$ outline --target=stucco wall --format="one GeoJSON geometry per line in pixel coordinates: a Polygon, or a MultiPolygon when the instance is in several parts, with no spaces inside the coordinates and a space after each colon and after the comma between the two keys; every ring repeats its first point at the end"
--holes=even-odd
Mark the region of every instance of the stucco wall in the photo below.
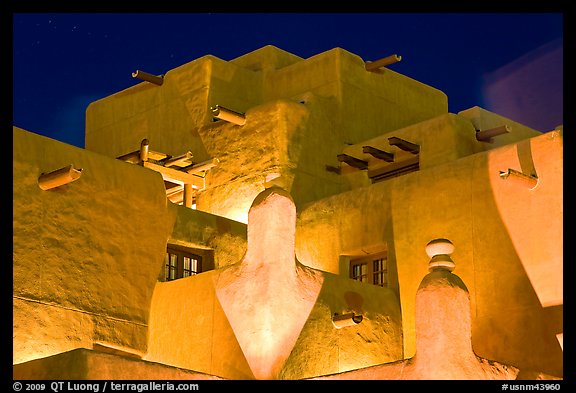
{"type": "Polygon", "coordinates": [[[363,284],[347,278],[306,267],[297,261],[294,253],[296,209],[290,193],[274,185],[259,194],[251,205],[248,224],[248,241],[246,254],[232,265],[179,280],[159,284],[155,290],[151,309],[150,344],[146,359],[233,379],[298,379],[353,369],[402,359],[402,323],[398,298],[392,289],[363,284]],[[332,322],[333,315],[349,313],[363,316],[360,323],[338,329],[332,322]]]}
{"type": "MultiPolygon", "coordinates": [[[[161,384],[165,381],[176,380],[216,380],[221,378],[151,362],[144,361],[86,349],[77,349],[41,359],[34,360],[13,366],[13,379],[18,380],[66,380],[70,381],[87,380],[143,380],[147,381],[154,380],[161,384]]],[[[75,382],[70,382],[71,386],[86,386],[75,382]]]]}
{"type": "Polygon", "coordinates": [[[246,251],[246,225],[242,223],[219,216],[170,203],[168,209],[174,211],[176,218],[173,228],[168,241],[171,244],[179,245],[184,247],[211,251],[213,254],[214,264],[213,268],[217,268],[229,265],[235,263],[240,260],[246,251]]]}
{"type": "Polygon", "coordinates": [[[178,155],[190,150],[194,155],[194,163],[217,157],[221,162],[206,175],[206,190],[198,193],[197,204],[198,209],[246,223],[248,209],[254,197],[261,191],[267,174],[277,172],[283,175],[298,207],[305,203],[350,189],[346,180],[326,170],[326,165],[338,166],[337,156],[346,145],[447,113],[447,96],[438,90],[390,70],[374,73],[366,71],[364,59],[338,47],[306,59],[302,59],[272,46],[267,46],[228,62],[212,56],[205,56],[167,72],[161,86],[144,82],[90,104],[86,112],[86,149],[114,157],[139,149],[141,139],[147,138],[150,142],[150,149],[172,155],[178,155]],[[246,115],[246,125],[240,126],[223,121],[213,122],[209,107],[217,104],[246,115]]]}
{"type": "Polygon", "coordinates": [[[182,279],[157,284],[150,310],[150,330],[148,351],[144,358],[146,360],[214,375],[229,379],[253,379],[254,377],[245,359],[232,329],[216,297],[214,284],[219,274],[217,269],[182,279]]]}
{"type": "Polygon", "coordinates": [[[163,265],[166,243],[175,219],[174,212],[168,209],[162,178],[158,173],[52,140],[14,127],[13,138],[13,321],[14,364],[82,347],[91,348],[94,342],[139,354],[146,352],[147,340],[148,310],[158,274],[163,265]],[[82,169],[81,178],[71,183],[45,192],[38,187],[38,176],[70,164],[82,169]]]}
{"type": "Polygon", "coordinates": [[[304,264],[313,264],[329,271],[336,271],[339,256],[347,253],[348,244],[360,241],[368,245],[385,242],[394,257],[392,263],[396,266],[403,318],[405,358],[413,356],[415,349],[414,314],[414,297],[421,279],[427,273],[427,258],[423,247],[432,239],[440,237],[450,239],[456,248],[452,256],[458,267],[458,275],[467,283],[471,295],[474,349],[479,356],[500,361],[524,369],[539,370],[552,375],[562,375],[562,349],[555,336],[562,331],[562,217],[562,138],[559,132],[551,132],[504,147],[497,148],[351,191],[310,204],[299,213],[296,248],[298,257],[304,264]],[[520,170],[527,167],[527,156],[531,158],[539,179],[538,186],[532,190],[500,177],[499,173],[510,168],[520,170]]]}
{"type": "Polygon", "coordinates": [[[142,139],[147,138],[150,142],[150,149],[175,156],[190,150],[194,155],[194,159],[200,162],[211,158],[203,147],[198,128],[213,122],[209,107],[217,104],[242,112],[259,102],[260,92],[258,76],[254,72],[226,62],[213,56],[205,56],[166,72],[163,84],[159,86],[146,82],[138,83],[124,90],[90,104],[86,111],[86,149],[112,157],[116,157],[138,149],[142,139]]]}
{"type": "MultiPolygon", "coordinates": [[[[300,331],[296,333],[297,340],[292,347],[281,349],[290,355],[280,364],[279,379],[299,379],[339,372],[403,359],[401,317],[398,299],[390,289],[367,285],[329,273],[317,272],[321,288],[309,315],[283,315],[295,321],[304,318],[305,323],[300,331]],[[364,316],[363,321],[356,326],[336,329],[331,319],[334,312],[344,313],[353,311],[364,316]]],[[[150,338],[148,352],[143,359],[230,379],[255,379],[254,375],[236,336],[249,334],[251,329],[235,332],[229,319],[234,314],[227,315],[215,290],[223,269],[203,273],[187,278],[158,284],[154,293],[150,314],[150,338]]],[[[251,282],[244,277],[238,277],[236,285],[268,285],[263,282],[251,282]]],[[[290,298],[283,299],[263,298],[259,302],[290,302],[290,298]]],[[[256,327],[261,322],[250,313],[246,313],[243,318],[250,319],[256,327]]],[[[276,319],[286,313],[287,309],[276,309],[276,319]]],[[[254,304],[253,308],[255,313],[261,305],[254,304]]],[[[263,346],[267,343],[261,342],[254,345],[263,346]]],[[[235,299],[239,304],[243,299],[235,299]]],[[[232,302],[227,307],[235,307],[232,302]]]]}

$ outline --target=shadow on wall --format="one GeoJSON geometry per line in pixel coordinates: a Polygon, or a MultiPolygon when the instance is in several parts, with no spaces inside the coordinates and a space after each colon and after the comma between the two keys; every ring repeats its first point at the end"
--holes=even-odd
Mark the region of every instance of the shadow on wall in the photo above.
{"type": "Polygon", "coordinates": [[[557,39],[488,74],[484,75],[482,91],[484,103],[482,107],[524,124],[542,132],[547,132],[552,130],[563,122],[563,39],[557,39]]]}
{"type": "MultiPolygon", "coordinates": [[[[497,155],[488,156],[487,171],[474,177],[487,176],[493,198],[475,198],[473,210],[485,212],[485,217],[491,217],[492,223],[477,219],[477,233],[483,233],[475,242],[475,255],[477,319],[473,336],[474,347],[479,355],[490,353],[499,360],[518,366],[522,370],[539,370],[555,376],[563,375],[563,352],[562,348],[563,314],[562,281],[562,247],[558,240],[562,238],[562,200],[554,196],[562,194],[562,171],[554,157],[563,148],[557,132],[552,132],[527,141],[522,141],[513,148],[502,149],[497,155]],[[531,188],[519,180],[499,178],[498,171],[509,167],[519,168],[523,173],[539,175],[538,187],[531,188]],[[498,244],[497,253],[486,248],[480,250],[482,240],[487,244],[498,244]],[[496,267],[498,273],[489,272],[496,267]]],[[[527,378],[521,372],[519,379],[527,378]]]]}

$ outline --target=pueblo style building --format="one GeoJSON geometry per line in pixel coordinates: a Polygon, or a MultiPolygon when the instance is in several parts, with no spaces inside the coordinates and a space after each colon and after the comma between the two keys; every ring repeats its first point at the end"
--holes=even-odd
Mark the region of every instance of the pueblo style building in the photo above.
{"type": "Polygon", "coordinates": [[[543,133],[478,107],[450,114],[445,93],[386,68],[401,58],[395,55],[371,62],[338,47],[305,59],[270,45],[227,62],[209,54],[158,76],[137,70],[138,84],[88,105],[84,150],[14,127],[13,136],[13,377],[19,379],[563,379],[563,126],[543,133]]]}

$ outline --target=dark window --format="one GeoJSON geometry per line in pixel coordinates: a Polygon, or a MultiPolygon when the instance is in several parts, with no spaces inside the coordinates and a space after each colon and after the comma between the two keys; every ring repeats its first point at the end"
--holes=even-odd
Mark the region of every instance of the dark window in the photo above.
{"type": "Polygon", "coordinates": [[[388,277],[387,258],[386,254],[377,254],[379,255],[368,256],[356,259],[350,260],[350,278],[363,282],[375,285],[386,287],[388,286],[388,277]]]}
{"type": "Polygon", "coordinates": [[[169,281],[194,275],[201,272],[202,260],[201,256],[184,251],[168,248],[165,257],[165,281],[169,281]]]}
{"type": "Polygon", "coordinates": [[[373,284],[381,286],[387,286],[387,260],[385,257],[381,257],[372,260],[373,268],[373,284]]]}
{"type": "Polygon", "coordinates": [[[351,267],[351,271],[352,273],[351,277],[356,280],[364,282],[367,282],[368,277],[367,270],[367,263],[359,262],[358,263],[354,263],[351,267]]]}

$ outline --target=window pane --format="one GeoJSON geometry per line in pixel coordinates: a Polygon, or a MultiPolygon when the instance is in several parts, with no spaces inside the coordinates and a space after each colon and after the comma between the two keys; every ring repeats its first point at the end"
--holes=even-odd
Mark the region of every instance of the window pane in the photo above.
{"type": "Polygon", "coordinates": [[[352,265],[352,278],[359,281],[363,282],[367,281],[367,267],[368,267],[366,263],[361,263],[363,264],[356,264],[352,265]]]}
{"type": "Polygon", "coordinates": [[[386,286],[387,282],[386,275],[387,277],[387,268],[386,264],[387,260],[384,258],[380,258],[373,261],[373,282],[375,285],[386,286]]]}
{"type": "Polygon", "coordinates": [[[191,275],[190,268],[190,257],[183,256],[183,277],[188,277],[191,275]]]}
{"type": "Polygon", "coordinates": [[[169,261],[169,253],[166,253],[165,256],[165,278],[168,279],[169,277],[169,272],[170,268],[169,261]]]}
{"type": "Polygon", "coordinates": [[[387,286],[387,257],[385,252],[376,254],[368,255],[350,261],[350,278],[360,281],[381,286],[387,286]]]}
{"type": "Polygon", "coordinates": [[[166,281],[178,279],[191,276],[200,272],[202,267],[202,257],[182,250],[168,248],[165,258],[165,279],[166,281]]]}
{"type": "Polygon", "coordinates": [[[166,271],[166,279],[169,280],[173,280],[176,278],[177,262],[177,255],[168,252],[167,256],[168,262],[167,260],[166,271]]]}

